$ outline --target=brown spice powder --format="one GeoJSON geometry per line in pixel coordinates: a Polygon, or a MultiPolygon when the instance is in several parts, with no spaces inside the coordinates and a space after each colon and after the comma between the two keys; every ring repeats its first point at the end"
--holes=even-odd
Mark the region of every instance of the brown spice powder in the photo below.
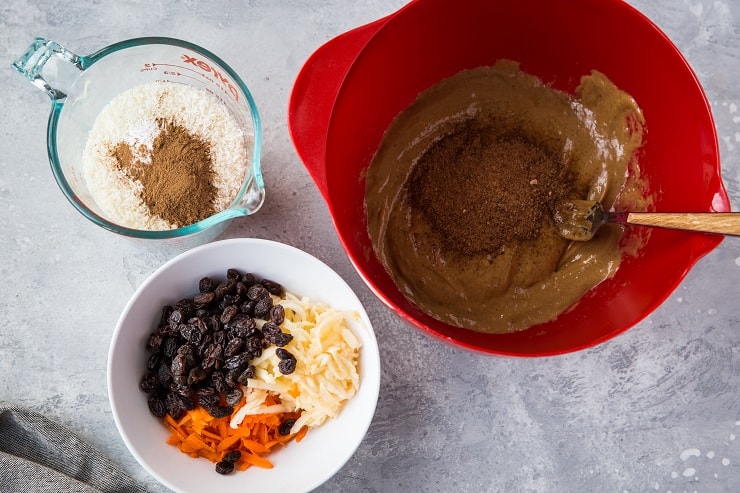
{"type": "Polygon", "coordinates": [[[209,143],[192,134],[185,128],[164,119],[158,119],[157,124],[160,129],[159,135],[154,139],[150,157],[151,163],[143,163],[136,157],[138,153],[124,142],[117,143],[111,152],[116,161],[117,167],[133,180],[142,184],[140,196],[150,213],[180,227],[195,223],[215,213],[214,201],[217,195],[217,189],[213,183],[214,177],[209,143]]]}
{"type": "Polygon", "coordinates": [[[539,235],[544,221],[551,221],[551,209],[559,200],[574,196],[574,180],[564,164],[544,146],[532,141],[521,131],[503,133],[489,122],[482,124],[473,119],[460,124],[453,132],[435,143],[422,155],[414,168],[406,185],[410,204],[429,221],[446,247],[466,255],[485,253],[496,254],[505,246],[536,239],[539,235]]]}

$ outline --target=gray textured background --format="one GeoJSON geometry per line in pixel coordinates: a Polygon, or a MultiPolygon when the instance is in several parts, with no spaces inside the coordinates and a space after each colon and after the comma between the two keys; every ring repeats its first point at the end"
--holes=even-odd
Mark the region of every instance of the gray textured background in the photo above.
{"type": "MultiPolygon", "coordinates": [[[[490,491],[719,492],[740,490],[740,293],[740,239],[728,239],[698,264],[663,306],[632,330],[594,349],[555,358],[528,360],[495,358],[453,350],[406,327],[378,302],[353,270],[338,241],[322,198],[293,150],[286,125],[286,107],[292,83],[303,61],[323,42],[344,31],[398,9],[404,0],[251,0],[247,2],[105,1],[2,1],[0,11],[0,84],[6,92],[0,137],[0,400],[30,407],[68,425],[156,491],[164,491],[132,458],[117,434],[107,400],[105,373],[108,344],[118,316],[134,289],[163,261],[89,224],[66,202],[50,173],[44,145],[49,99],[8,68],[36,35],[52,38],[78,54],[88,54],[115,41],[145,35],[179,36],[221,55],[247,81],[258,103],[264,123],[264,169],[268,190],[267,204],[255,217],[235,222],[224,236],[270,238],[305,249],[335,268],[363,299],[378,335],[383,362],[382,387],[377,412],[366,439],[349,463],[319,491],[490,491]]],[[[740,2],[701,0],[629,0],[667,33],[693,66],[708,95],[718,128],[724,179],[735,209],[740,202],[740,2]]]]}

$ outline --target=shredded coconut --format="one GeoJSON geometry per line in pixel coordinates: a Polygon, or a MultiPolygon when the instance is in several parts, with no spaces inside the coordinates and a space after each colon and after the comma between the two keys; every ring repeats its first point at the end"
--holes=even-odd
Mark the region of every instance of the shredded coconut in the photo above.
{"type": "Polygon", "coordinates": [[[109,220],[126,227],[148,230],[166,230],[178,227],[159,217],[152,215],[140,197],[141,183],[133,181],[116,167],[111,151],[120,142],[128,144],[142,164],[150,163],[153,143],[160,131],[156,119],[165,119],[183,127],[209,144],[217,194],[214,205],[217,212],[228,208],[238,193],[245,179],[250,148],[253,144],[253,136],[245,133],[225,106],[215,97],[205,91],[183,84],[156,82],[135,87],[118,95],[110,101],[97,117],[89,134],[83,156],[83,166],[86,183],[92,197],[109,220]]]}

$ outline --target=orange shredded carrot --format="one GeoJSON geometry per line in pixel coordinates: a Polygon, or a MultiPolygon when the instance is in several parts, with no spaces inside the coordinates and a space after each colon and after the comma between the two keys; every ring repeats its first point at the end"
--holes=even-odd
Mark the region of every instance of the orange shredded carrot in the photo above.
{"type": "Polygon", "coordinates": [[[247,454],[243,454],[241,460],[249,464],[265,468],[270,469],[274,466],[269,460],[259,455],[250,453],[245,453],[247,454]]]}
{"type": "Polygon", "coordinates": [[[307,426],[303,426],[295,435],[295,440],[296,442],[300,442],[305,436],[307,434],[308,428],[307,426]]]}
{"type": "MultiPolygon", "coordinates": [[[[241,451],[241,457],[235,465],[238,470],[244,470],[251,466],[266,468],[272,468],[273,464],[266,456],[280,446],[286,444],[292,440],[300,441],[306,434],[307,426],[292,435],[280,435],[279,430],[280,424],[287,419],[297,419],[301,412],[247,415],[235,430],[230,427],[231,416],[220,418],[213,418],[203,407],[197,406],[177,421],[168,415],[162,420],[171,433],[166,443],[178,447],[182,452],[195,457],[202,457],[214,462],[222,461],[226,453],[235,450],[241,451]]],[[[268,396],[264,405],[280,404],[280,400],[275,396],[268,396]]],[[[235,414],[244,401],[234,408],[235,414]]]]}

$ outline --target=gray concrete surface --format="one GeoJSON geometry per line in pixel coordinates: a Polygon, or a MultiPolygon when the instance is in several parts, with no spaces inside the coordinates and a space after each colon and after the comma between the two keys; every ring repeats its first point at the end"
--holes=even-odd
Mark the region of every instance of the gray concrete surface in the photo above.
{"type": "MultiPolygon", "coordinates": [[[[379,302],[356,274],[339,244],[324,202],[294,151],[286,127],[287,102],[294,79],[304,60],[322,43],[340,33],[398,9],[404,0],[253,0],[241,2],[63,0],[57,1],[5,0],[0,6],[0,85],[5,92],[0,137],[0,400],[30,407],[60,421],[93,443],[156,492],[166,491],[137,464],[118,436],[108,403],[105,373],[108,346],[118,315],[134,290],[163,260],[89,224],[66,202],[50,174],[44,142],[49,100],[9,68],[35,35],[54,39],[78,54],[87,54],[118,40],[145,35],[175,36],[197,43],[224,57],[250,84],[264,122],[264,170],[269,192],[267,203],[257,216],[234,222],[222,237],[259,237],[282,241],[308,251],[336,269],[359,294],[375,326],[382,354],[382,387],[376,415],[366,438],[350,462],[319,489],[323,492],[456,492],[740,492],[740,385],[740,239],[728,239],[699,263],[659,309],[627,333],[595,348],[570,355],[543,359],[504,359],[458,351],[407,328],[379,302]]],[[[740,2],[733,0],[629,0],[660,27],[684,53],[707,92],[716,121],[725,183],[735,208],[740,202],[740,2]]]]}

